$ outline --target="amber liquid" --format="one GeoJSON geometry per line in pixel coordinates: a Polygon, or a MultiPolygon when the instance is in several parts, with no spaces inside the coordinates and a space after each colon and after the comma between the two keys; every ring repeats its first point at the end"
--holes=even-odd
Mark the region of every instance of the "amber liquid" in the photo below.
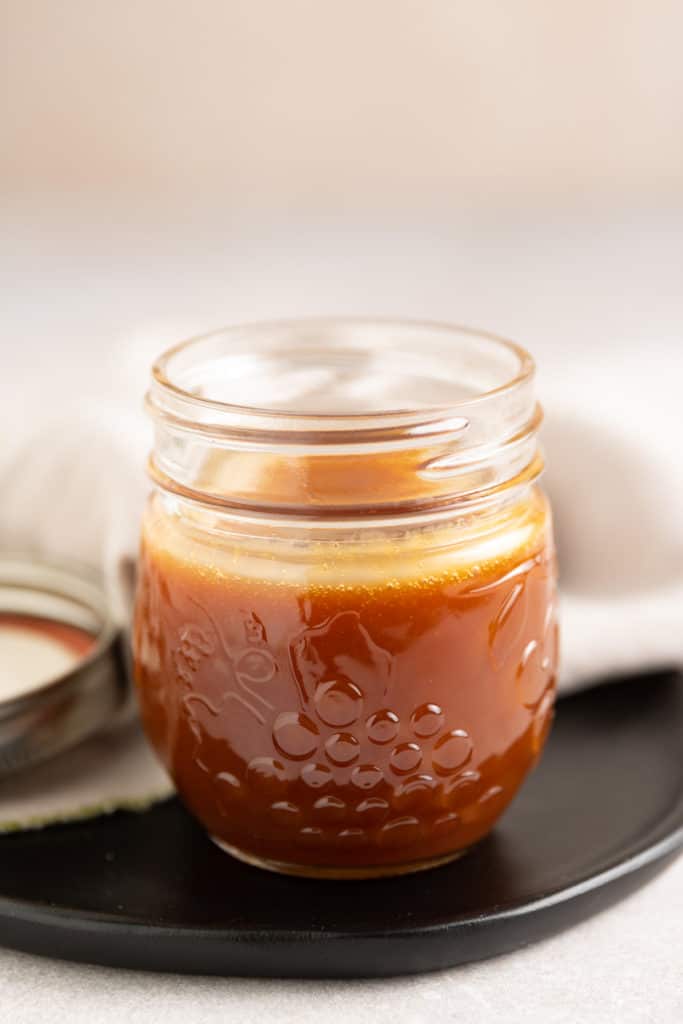
{"type": "Polygon", "coordinates": [[[536,491],[519,538],[485,559],[475,549],[452,560],[447,547],[431,562],[420,545],[395,543],[363,557],[329,551],[289,568],[272,557],[250,560],[238,550],[220,553],[209,538],[190,540],[157,510],[149,514],[143,542],[135,631],[136,669],[143,722],[187,806],[221,844],[260,864],[303,873],[367,874],[414,869],[456,854],[486,834],[513,797],[541,751],[552,716],[557,652],[554,557],[545,501],[536,491]]]}

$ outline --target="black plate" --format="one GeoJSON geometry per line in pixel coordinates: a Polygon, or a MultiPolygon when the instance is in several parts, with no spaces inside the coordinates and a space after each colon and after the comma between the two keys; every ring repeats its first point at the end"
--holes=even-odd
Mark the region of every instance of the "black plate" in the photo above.
{"type": "Polygon", "coordinates": [[[142,815],[123,813],[85,823],[8,836],[0,840],[0,942],[41,954],[119,966],[198,973],[315,977],[356,977],[423,971],[498,954],[556,932],[615,902],[653,876],[683,845],[683,677],[667,675],[616,683],[562,701],[544,760],[494,833],[460,861],[423,874],[372,882],[315,882],[272,875],[239,863],[215,848],[174,799],[142,815]]]}

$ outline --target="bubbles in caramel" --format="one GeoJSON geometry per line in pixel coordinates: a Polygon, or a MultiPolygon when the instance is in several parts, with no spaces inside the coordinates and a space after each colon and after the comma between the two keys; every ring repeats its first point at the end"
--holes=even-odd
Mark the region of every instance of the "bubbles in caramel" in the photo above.
{"type": "Polygon", "coordinates": [[[405,451],[303,452],[236,451],[233,439],[225,451],[207,450],[196,464],[191,485],[159,461],[154,471],[159,487],[150,502],[144,523],[135,627],[136,676],[144,726],[187,806],[226,850],[262,866],[295,873],[341,877],[412,871],[450,859],[486,834],[514,796],[542,749],[552,716],[557,655],[554,552],[548,506],[526,465],[482,502],[492,479],[471,457],[458,478],[458,495],[434,495],[434,477],[424,473],[411,508],[392,515],[391,496],[414,488],[415,468],[443,458],[443,450],[423,441],[405,451]],[[229,498],[246,481],[277,508],[266,513],[231,507],[229,498]],[[308,495],[315,495],[316,519],[306,516],[308,495]],[[460,499],[463,491],[477,495],[480,503],[460,499]]]}

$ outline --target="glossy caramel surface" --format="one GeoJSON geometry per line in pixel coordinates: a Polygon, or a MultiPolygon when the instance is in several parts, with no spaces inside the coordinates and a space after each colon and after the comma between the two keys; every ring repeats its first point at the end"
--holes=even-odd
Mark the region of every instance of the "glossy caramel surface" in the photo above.
{"type": "Polygon", "coordinates": [[[479,530],[466,527],[387,540],[296,546],[285,552],[271,545],[213,537],[166,514],[158,497],[152,500],[145,525],[135,626],[136,675],[144,725],[187,806],[219,841],[257,860],[307,868],[369,869],[426,862],[467,847],[490,829],[539,755],[551,720],[557,653],[554,558],[546,502],[536,490],[527,504],[500,518],[483,540],[479,530]]]}

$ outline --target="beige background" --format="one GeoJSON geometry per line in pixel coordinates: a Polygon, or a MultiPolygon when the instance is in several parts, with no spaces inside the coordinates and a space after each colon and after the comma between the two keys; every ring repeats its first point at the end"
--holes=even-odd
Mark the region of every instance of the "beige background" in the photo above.
{"type": "Polygon", "coordinates": [[[343,210],[356,209],[446,210],[668,203],[683,198],[683,2],[673,0],[373,0],[3,0],[3,168],[1,185],[6,195],[84,195],[149,203],[169,199],[234,209],[343,210]]]}

